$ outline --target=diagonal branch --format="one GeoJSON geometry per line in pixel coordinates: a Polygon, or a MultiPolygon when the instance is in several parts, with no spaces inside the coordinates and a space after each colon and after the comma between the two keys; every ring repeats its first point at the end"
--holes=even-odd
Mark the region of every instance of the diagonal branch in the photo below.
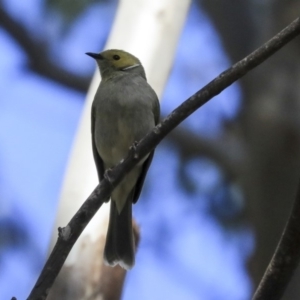
{"type": "Polygon", "coordinates": [[[252,299],[253,300],[262,300],[266,299],[279,300],[283,295],[295,271],[299,264],[300,258],[300,182],[299,182],[297,195],[295,201],[292,211],[283,233],[276,250],[270,263],[252,299]]]}
{"type": "Polygon", "coordinates": [[[29,69],[46,78],[81,92],[86,92],[90,82],[90,77],[80,76],[66,70],[53,62],[49,57],[47,49],[48,49],[47,44],[45,40],[34,38],[21,23],[11,17],[0,4],[0,26],[6,30],[10,35],[17,42],[27,55],[29,69]]]}
{"type": "MultiPolygon", "coordinates": [[[[70,73],[60,67],[48,58],[47,52],[48,47],[45,41],[41,41],[40,39],[32,38],[28,31],[24,27],[21,23],[13,19],[3,8],[0,1],[0,24],[15,40],[26,53],[29,60],[29,66],[31,70],[37,72],[37,73],[58,83],[74,89],[80,92],[85,92],[89,86],[90,78],[88,77],[82,77],[72,73],[70,73]]],[[[185,155],[197,156],[202,154],[206,155],[210,147],[207,145],[206,141],[202,141],[200,137],[185,129],[179,129],[169,138],[179,147],[181,152],[185,155]],[[193,147],[186,147],[184,140],[193,140],[193,147]]]]}
{"type": "Polygon", "coordinates": [[[161,142],[161,140],[185,119],[195,111],[238,79],[257,66],[273,54],[298,35],[300,34],[300,18],[298,18],[269,41],[251,54],[224,72],[183,103],[177,108],[148,134],[138,144],[131,148],[127,157],[123,160],[112,170],[105,173],[105,177],[74,216],[66,227],[59,230],[59,236],[57,242],[36,283],[27,300],[41,300],[46,299],[49,291],[67,256],[81,233],[86,226],[106,199],[108,199],[113,189],[122,179],[138,162],[142,158],[161,142]]]}

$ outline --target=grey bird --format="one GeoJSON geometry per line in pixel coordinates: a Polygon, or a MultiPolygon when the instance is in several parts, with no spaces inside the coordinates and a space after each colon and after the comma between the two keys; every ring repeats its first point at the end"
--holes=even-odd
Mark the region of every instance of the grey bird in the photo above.
{"type": "MultiPolygon", "coordinates": [[[[106,170],[112,168],[128,155],[129,149],[133,144],[141,139],[158,124],[160,113],[159,101],[155,92],[147,82],[144,69],[139,59],[127,52],[113,49],[104,51],[100,53],[85,53],[95,59],[99,67],[102,79],[94,98],[91,116],[92,145],[94,158],[100,182],[106,170]]],[[[150,164],[153,158],[154,150],[143,159],[125,177],[111,194],[110,217],[104,252],[104,259],[107,264],[113,266],[117,264],[126,269],[131,269],[135,262],[135,244],[132,226],[132,204],[137,202],[150,164]]]]}

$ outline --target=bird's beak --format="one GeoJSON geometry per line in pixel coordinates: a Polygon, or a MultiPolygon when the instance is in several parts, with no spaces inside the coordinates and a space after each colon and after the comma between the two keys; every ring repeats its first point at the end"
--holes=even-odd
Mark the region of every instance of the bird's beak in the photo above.
{"type": "Polygon", "coordinates": [[[85,54],[97,60],[102,60],[103,58],[104,57],[100,54],[98,53],[94,53],[89,52],[85,53],[85,54]]]}

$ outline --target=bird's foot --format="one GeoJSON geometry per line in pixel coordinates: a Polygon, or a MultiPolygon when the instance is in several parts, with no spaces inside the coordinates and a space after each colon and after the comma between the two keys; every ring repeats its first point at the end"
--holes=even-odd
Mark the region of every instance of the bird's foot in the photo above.
{"type": "MultiPolygon", "coordinates": [[[[111,183],[114,181],[113,176],[113,170],[112,168],[108,168],[108,170],[107,168],[104,174],[104,178],[109,182],[112,187],[113,187],[115,186],[111,183]]],[[[104,201],[107,202],[110,200],[110,196],[109,198],[104,201]]]]}
{"type": "Polygon", "coordinates": [[[137,140],[136,142],[135,140],[131,146],[130,146],[129,150],[131,151],[135,151],[138,144],[137,140]]]}
{"type": "Polygon", "coordinates": [[[104,176],[111,184],[113,176],[112,175],[113,169],[112,168],[108,168],[108,170],[107,168],[104,174],[104,176]]]}
{"type": "Polygon", "coordinates": [[[135,158],[133,159],[138,159],[138,154],[136,153],[136,149],[138,145],[138,142],[137,141],[133,141],[135,142],[130,146],[129,151],[130,156],[132,156],[135,158]]]}

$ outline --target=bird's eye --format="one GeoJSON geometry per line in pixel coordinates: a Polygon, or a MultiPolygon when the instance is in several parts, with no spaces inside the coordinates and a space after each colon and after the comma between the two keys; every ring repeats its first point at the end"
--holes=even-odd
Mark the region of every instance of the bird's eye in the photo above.
{"type": "Polygon", "coordinates": [[[115,60],[119,60],[120,58],[120,56],[118,55],[114,55],[113,58],[115,60]]]}

